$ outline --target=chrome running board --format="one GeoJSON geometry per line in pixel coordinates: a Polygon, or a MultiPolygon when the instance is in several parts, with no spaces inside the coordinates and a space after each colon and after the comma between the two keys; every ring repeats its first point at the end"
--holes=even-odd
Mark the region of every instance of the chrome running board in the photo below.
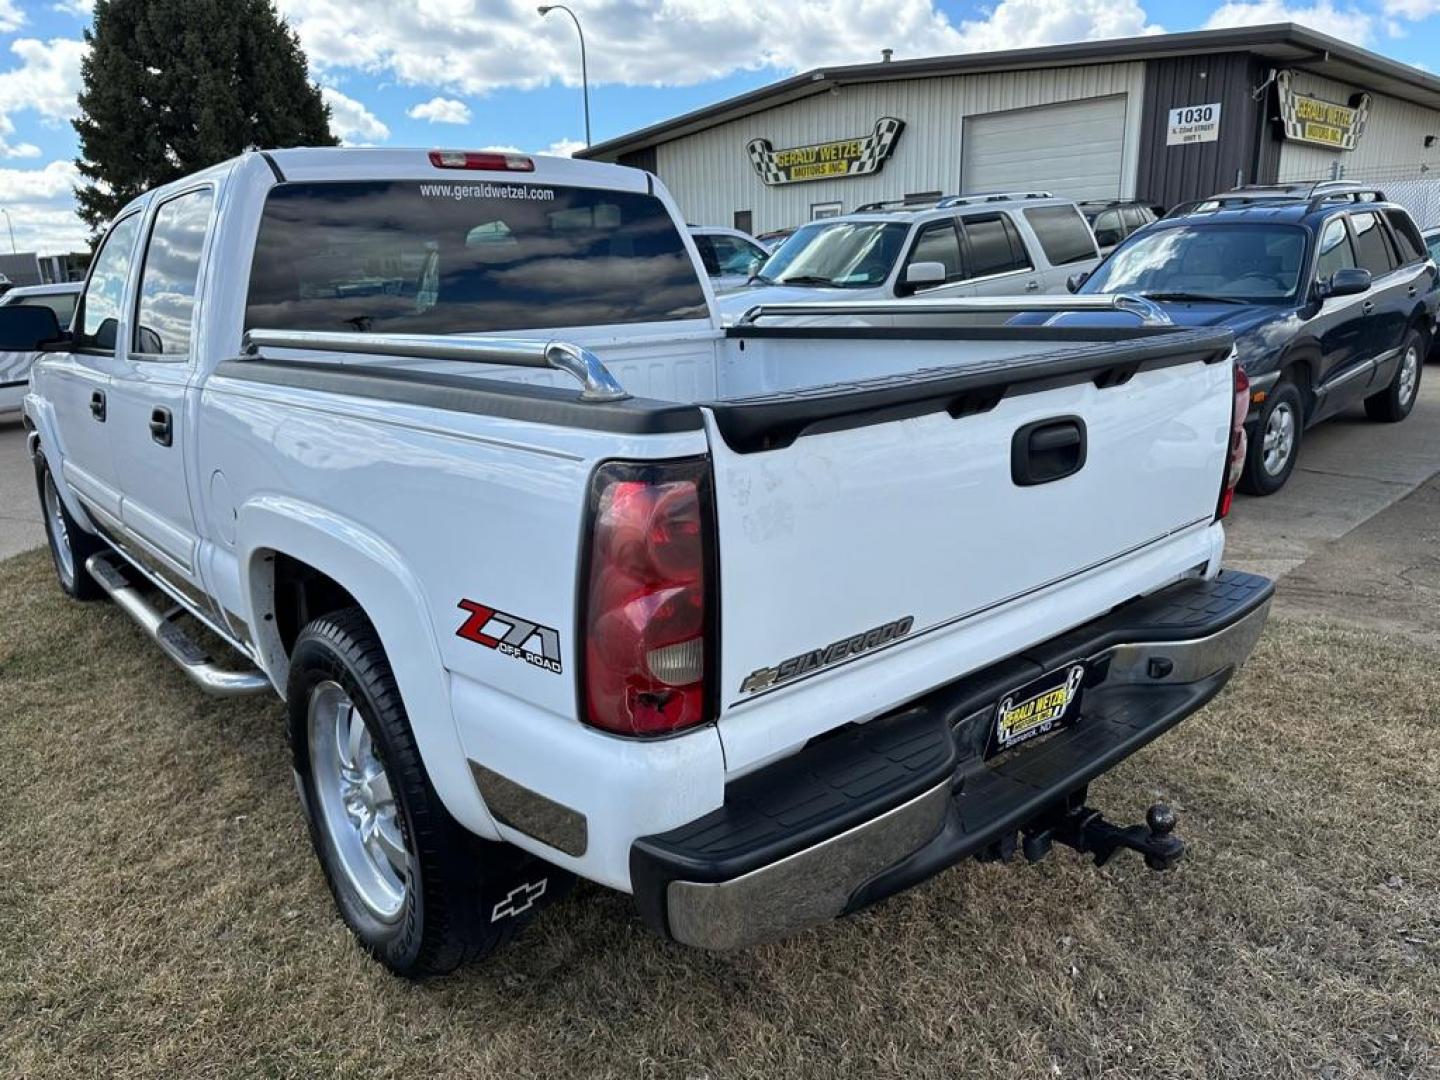
{"type": "Polygon", "coordinates": [[[99,552],[86,560],[85,568],[116,604],[132,618],[203,692],[218,696],[237,696],[260,693],[271,688],[268,678],[259,670],[229,671],[216,666],[207,653],[183,629],[155,607],[133,586],[110,555],[99,552]]]}

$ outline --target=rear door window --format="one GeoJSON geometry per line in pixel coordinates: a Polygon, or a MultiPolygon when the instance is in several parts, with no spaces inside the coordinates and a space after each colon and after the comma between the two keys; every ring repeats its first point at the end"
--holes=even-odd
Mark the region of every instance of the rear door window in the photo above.
{"type": "Polygon", "coordinates": [[[78,297],[73,294],[53,294],[21,298],[16,301],[16,306],[34,306],[47,307],[55,313],[57,321],[62,328],[68,328],[75,311],[78,297]]]}
{"type": "Polygon", "coordinates": [[[1027,222],[1035,233],[1050,265],[1059,266],[1095,258],[1097,253],[1091,230],[1078,210],[1069,206],[1032,207],[1023,211],[1027,222]]]}
{"type": "Polygon", "coordinates": [[[251,274],[245,321],[246,328],[450,334],[709,318],[709,312],[693,261],[664,204],[649,194],[515,183],[469,182],[366,181],[282,184],[271,190],[262,217],[251,274]]]}
{"type": "Polygon", "coordinates": [[[707,275],[714,277],[719,275],[721,271],[713,242],[708,235],[702,235],[692,234],[692,238],[707,275]]]}
{"type": "Polygon", "coordinates": [[[1399,249],[1401,264],[1407,264],[1422,261],[1428,257],[1423,240],[1411,217],[1403,211],[1394,209],[1383,212],[1391,227],[1394,239],[1399,249]]]}
{"type": "Polygon", "coordinates": [[[965,237],[969,277],[980,278],[1030,268],[1030,261],[1016,229],[1003,214],[967,217],[962,219],[961,228],[965,237]]]}
{"type": "Polygon", "coordinates": [[[960,280],[965,276],[958,234],[952,221],[944,220],[927,224],[920,231],[907,266],[920,262],[938,262],[945,266],[946,283],[960,280]]]}
{"type": "Polygon", "coordinates": [[[1326,280],[1338,269],[1356,267],[1356,261],[1352,246],[1342,218],[1336,216],[1327,223],[1320,238],[1316,272],[1317,280],[1326,280]]]}
{"type": "Polygon", "coordinates": [[[207,188],[188,193],[165,202],[157,210],[143,261],[132,350],[142,355],[181,358],[189,356],[200,264],[213,200],[212,191],[207,188]]]}
{"type": "Polygon", "coordinates": [[[1370,271],[1373,276],[1377,277],[1390,273],[1395,266],[1392,250],[1384,228],[1376,213],[1369,211],[1352,214],[1350,220],[1354,234],[1357,265],[1370,271]]]}

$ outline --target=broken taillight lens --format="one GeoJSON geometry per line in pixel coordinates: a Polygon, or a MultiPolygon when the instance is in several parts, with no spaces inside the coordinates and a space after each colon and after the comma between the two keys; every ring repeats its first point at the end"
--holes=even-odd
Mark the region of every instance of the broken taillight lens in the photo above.
{"type": "Polygon", "coordinates": [[[589,569],[584,596],[583,631],[582,713],[594,727],[625,735],[664,735],[711,719],[710,668],[713,663],[714,520],[706,460],[652,464],[608,463],[598,468],[592,483],[589,569]]]}

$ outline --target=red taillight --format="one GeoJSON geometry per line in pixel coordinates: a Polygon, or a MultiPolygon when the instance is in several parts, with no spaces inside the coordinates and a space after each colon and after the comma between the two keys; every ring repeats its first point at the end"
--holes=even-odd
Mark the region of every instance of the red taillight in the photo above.
{"type": "Polygon", "coordinates": [[[1236,361],[1234,365],[1233,395],[1229,453],[1224,483],[1217,508],[1216,520],[1224,519],[1230,511],[1236,486],[1242,474],[1247,450],[1247,437],[1243,426],[1248,413],[1250,394],[1250,383],[1247,375],[1236,361]]]}
{"type": "Polygon", "coordinates": [[[701,460],[650,465],[609,463],[596,470],[591,495],[590,562],[583,615],[585,661],[582,676],[582,710],[588,724],[627,736],[665,734],[711,719],[706,666],[712,663],[713,617],[708,589],[712,584],[713,529],[707,464],[701,460]]]}
{"type": "Polygon", "coordinates": [[[525,155],[496,152],[436,151],[429,151],[429,159],[433,167],[455,169],[526,172],[533,172],[535,167],[532,159],[525,155]]]}

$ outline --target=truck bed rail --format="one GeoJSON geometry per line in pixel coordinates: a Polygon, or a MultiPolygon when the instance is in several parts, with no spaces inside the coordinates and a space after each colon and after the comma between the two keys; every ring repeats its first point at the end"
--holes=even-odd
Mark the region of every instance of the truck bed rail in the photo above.
{"type": "Polygon", "coordinates": [[[1142,324],[1152,326],[1169,326],[1174,324],[1161,307],[1143,296],[1127,294],[1114,295],[981,297],[940,300],[884,300],[784,302],[757,305],[746,310],[735,322],[736,326],[753,325],[763,318],[802,315],[858,315],[985,314],[1043,312],[1063,313],[1074,312],[1119,311],[1134,315],[1142,324]]]}
{"type": "Polygon", "coordinates": [[[243,351],[247,357],[258,357],[263,349],[292,349],[331,353],[347,353],[552,369],[568,374],[582,384],[581,398],[588,401],[610,402],[628,399],[629,395],[597,356],[582,347],[567,342],[495,337],[459,337],[443,335],[382,334],[254,329],[244,334],[243,351]]]}

